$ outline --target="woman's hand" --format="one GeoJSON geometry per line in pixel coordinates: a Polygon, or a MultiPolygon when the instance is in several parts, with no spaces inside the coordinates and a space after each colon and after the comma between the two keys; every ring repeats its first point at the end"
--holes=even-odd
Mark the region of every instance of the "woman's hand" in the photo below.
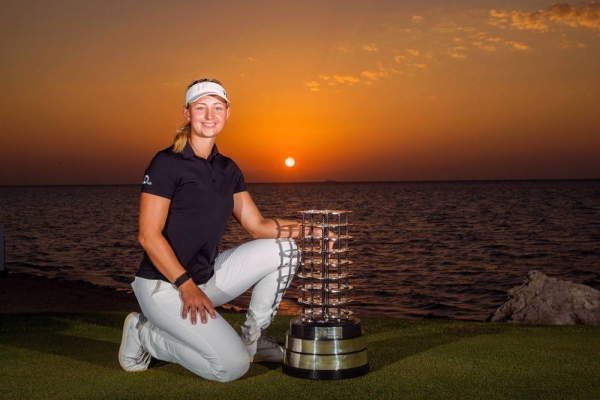
{"type": "MultiPolygon", "coordinates": [[[[305,226],[305,236],[311,236],[317,238],[320,240],[326,239],[322,236],[324,236],[324,230],[320,227],[314,226],[311,231],[310,226],[305,226]]],[[[333,231],[329,230],[327,234],[327,238],[326,240],[328,247],[329,252],[334,251],[334,246],[338,239],[333,231]]]]}
{"type": "Polygon", "coordinates": [[[203,325],[207,323],[207,318],[206,313],[208,313],[212,319],[216,319],[216,315],[213,304],[206,294],[190,279],[179,287],[183,304],[182,315],[182,319],[187,319],[188,314],[190,315],[191,323],[196,325],[197,321],[197,314],[200,314],[200,318],[203,325]]]}

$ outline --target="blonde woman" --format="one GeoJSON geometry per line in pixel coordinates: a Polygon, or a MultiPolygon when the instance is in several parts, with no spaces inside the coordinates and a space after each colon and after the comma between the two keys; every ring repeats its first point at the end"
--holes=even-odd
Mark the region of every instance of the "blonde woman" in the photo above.
{"type": "Polygon", "coordinates": [[[118,360],[125,371],[142,371],[147,369],[151,358],[179,364],[203,378],[223,382],[235,380],[247,373],[250,362],[283,362],[283,348],[265,333],[276,313],[283,294],[292,280],[297,264],[297,251],[293,238],[298,236],[298,222],[263,217],[248,193],[242,172],[233,160],[221,154],[214,142],[231,114],[230,102],[224,87],[217,79],[202,79],[191,83],[186,93],[183,114],[185,122],[176,135],[172,146],[157,153],[144,174],[140,202],[139,241],[144,250],[144,256],[132,285],[143,314],[131,313],[125,321],[118,360]],[[254,285],[245,321],[239,334],[214,309],[234,299],[254,285]],[[231,214],[254,239],[238,247],[219,252],[219,244],[231,214]]]}

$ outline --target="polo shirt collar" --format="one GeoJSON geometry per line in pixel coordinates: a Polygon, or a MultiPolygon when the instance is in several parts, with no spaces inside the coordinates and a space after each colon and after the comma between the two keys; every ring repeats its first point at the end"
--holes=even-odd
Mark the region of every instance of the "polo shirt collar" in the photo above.
{"type": "MultiPolygon", "coordinates": [[[[190,142],[188,139],[182,153],[185,159],[195,157],[195,153],[192,147],[191,146],[190,142]]],[[[212,149],[211,153],[208,158],[208,161],[210,161],[219,154],[218,148],[215,144],[212,149]]]]}

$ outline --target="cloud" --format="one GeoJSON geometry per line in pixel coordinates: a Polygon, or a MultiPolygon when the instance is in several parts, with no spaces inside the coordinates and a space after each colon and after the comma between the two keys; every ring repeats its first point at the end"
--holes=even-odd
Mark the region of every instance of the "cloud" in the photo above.
{"type": "Polygon", "coordinates": [[[564,49],[570,49],[577,48],[581,49],[586,48],[586,44],[583,43],[570,40],[564,40],[564,41],[560,43],[560,47],[564,49]]]}
{"type": "MultiPolygon", "coordinates": [[[[328,75],[320,75],[319,79],[323,81],[329,86],[342,85],[349,85],[351,86],[358,83],[366,85],[371,85],[378,81],[388,78],[393,75],[403,74],[404,72],[393,67],[384,66],[382,63],[377,63],[377,68],[373,70],[365,70],[360,74],[364,79],[362,80],[358,77],[348,74],[344,75],[340,74],[328,75]]],[[[316,81],[313,81],[303,84],[308,87],[310,91],[319,91],[321,88],[321,83],[316,81]]]]}
{"type": "Polygon", "coordinates": [[[546,22],[546,18],[539,12],[531,13],[520,11],[513,11],[511,14],[511,25],[516,28],[520,30],[538,30],[544,32],[552,31],[546,22]]]}
{"type": "Polygon", "coordinates": [[[448,34],[467,33],[471,33],[477,30],[472,27],[458,25],[457,23],[451,22],[444,22],[434,26],[431,31],[438,34],[448,34]]]}
{"type": "Polygon", "coordinates": [[[496,51],[497,47],[493,44],[487,43],[480,41],[476,41],[478,42],[473,42],[472,45],[480,49],[485,51],[492,52],[496,51]]]}
{"type": "Polygon", "coordinates": [[[411,20],[416,23],[419,23],[423,21],[424,19],[423,17],[418,15],[413,15],[415,16],[412,16],[411,20]]]}
{"type": "Polygon", "coordinates": [[[379,63],[377,71],[372,71],[366,70],[360,74],[371,81],[376,81],[389,76],[392,75],[402,74],[402,71],[396,69],[392,67],[385,67],[379,63]]]}
{"type": "MultiPolygon", "coordinates": [[[[499,46],[503,44],[509,46],[512,50],[526,51],[533,50],[527,45],[520,42],[508,41],[499,37],[488,37],[488,32],[482,31],[469,35],[469,38],[474,39],[469,43],[476,49],[488,52],[496,52],[499,46]]],[[[466,58],[465,52],[469,49],[464,45],[454,45],[447,53],[453,58],[466,58]]]]}
{"type": "Polygon", "coordinates": [[[342,84],[346,84],[346,83],[350,84],[354,84],[360,82],[360,79],[351,75],[335,75],[331,78],[336,82],[342,84]]]}
{"type": "Polygon", "coordinates": [[[533,30],[543,32],[549,32],[553,30],[553,25],[557,25],[568,26],[574,28],[583,27],[600,30],[600,3],[594,2],[589,3],[584,1],[576,5],[572,5],[565,3],[555,3],[546,9],[533,12],[528,12],[519,10],[507,11],[490,10],[490,24],[501,28],[505,28],[509,27],[521,30],[533,30]]]}
{"type": "Polygon", "coordinates": [[[505,42],[505,43],[513,48],[513,49],[521,51],[527,51],[531,50],[531,48],[525,44],[520,42],[509,41],[505,42]]]}
{"type": "Polygon", "coordinates": [[[381,72],[377,71],[376,72],[370,71],[364,71],[360,74],[370,80],[378,80],[382,77],[384,76],[381,72]]]}
{"type": "Polygon", "coordinates": [[[467,57],[467,55],[463,53],[455,52],[451,52],[450,55],[451,58],[462,59],[468,58],[467,57]]]}
{"type": "Polygon", "coordinates": [[[407,49],[406,52],[414,56],[418,56],[419,54],[419,50],[411,49],[407,49]]]}
{"type": "Polygon", "coordinates": [[[510,15],[511,14],[505,11],[498,11],[494,9],[493,8],[490,12],[490,16],[497,19],[498,20],[505,20],[507,23],[510,15]]]}
{"type": "Polygon", "coordinates": [[[573,27],[583,26],[595,29],[600,29],[600,3],[594,2],[588,3],[584,2],[575,6],[563,3],[555,3],[549,8],[548,17],[551,21],[573,27]]]}
{"type": "Polygon", "coordinates": [[[311,81],[304,84],[309,88],[310,91],[315,91],[315,92],[320,90],[320,86],[319,82],[315,81],[311,81]]]}
{"type": "Polygon", "coordinates": [[[336,84],[336,82],[334,82],[332,77],[324,75],[319,75],[319,78],[323,80],[330,86],[335,86],[336,84]]]}
{"type": "Polygon", "coordinates": [[[363,45],[362,49],[365,51],[372,52],[377,52],[378,50],[376,46],[374,45],[363,45]]]}
{"type": "Polygon", "coordinates": [[[352,84],[360,82],[360,79],[350,75],[340,76],[341,75],[336,75],[333,77],[337,82],[342,83],[348,83],[352,84]]]}
{"type": "Polygon", "coordinates": [[[462,46],[455,46],[447,53],[449,54],[451,58],[460,59],[464,59],[468,56],[464,53],[469,50],[468,47],[464,46],[460,45],[462,46]]]}

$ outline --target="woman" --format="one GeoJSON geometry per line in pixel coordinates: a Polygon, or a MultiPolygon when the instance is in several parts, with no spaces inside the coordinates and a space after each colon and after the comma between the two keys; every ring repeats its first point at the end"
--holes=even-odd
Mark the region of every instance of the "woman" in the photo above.
{"type": "Polygon", "coordinates": [[[283,350],[276,341],[266,335],[266,330],[275,315],[283,294],[292,280],[297,264],[297,252],[293,238],[298,236],[299,224],[294,221],[263,218],[246,189],[242,172],[233,161],[219,153],[215,141],[230,115],[229,99],[221,83],[213,79],[202,79],[188,85],[183,112],[186,122],[178,131],[172,146],[155,155],[145,173],[140,201],[139,242],[146,251],[132,286],[144,315],[132,312],[125,321],[118,361],[126,371],[146,371],[151,358],[180,364],[201,377],[222,382],[235,380],[247,372],[250,362],[283,362],[283,350]],[[241,328],[241,336],[215,311],[215,307],[231,301],[255,284],[245,320],[241,328]],[[235,248],[219,253],[218,247],[230,214],[256,239],[235,248]]]}

